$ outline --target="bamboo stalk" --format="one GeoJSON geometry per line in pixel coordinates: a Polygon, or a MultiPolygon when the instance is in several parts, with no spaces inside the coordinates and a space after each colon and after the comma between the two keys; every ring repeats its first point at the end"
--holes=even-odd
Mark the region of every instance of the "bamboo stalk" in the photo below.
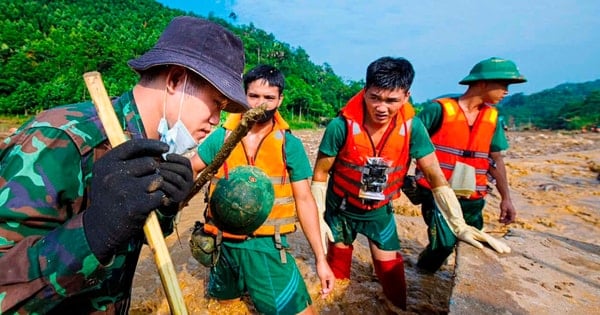
{"type": "Polygon", "coordinates": [[[226,139],[223,145],[216,155],[212,163],[207,166],[196,178],[193,186],[187,197],[182,203],[183,206],[187,205],[189,202],[218,171],[237,144],[242,140],[255,123],[258,118],[262,117],[265,113],[267,105],[263,104],[245,112],[242,116],[242,118],[239,124],[226,139]]]}

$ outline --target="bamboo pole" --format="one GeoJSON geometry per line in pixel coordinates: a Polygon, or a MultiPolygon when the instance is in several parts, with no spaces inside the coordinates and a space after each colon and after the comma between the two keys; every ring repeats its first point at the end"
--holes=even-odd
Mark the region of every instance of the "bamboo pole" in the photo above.
{"type": "Polygon", "coordinates": [[[267,105],[263,104],[245,112],[242,116],[242,118],[239,124],[226,139],[223,145],[217,153],[212,163],[207,166],[196,178],[193,186],[187,197],[182,203],[183,206],[187,205],[189,202],[202,188],[217,172],[218,170],[223,164],[231,152],[244,137],[253,126],[258,118],[262,117],[265,113],[267,105]]]}

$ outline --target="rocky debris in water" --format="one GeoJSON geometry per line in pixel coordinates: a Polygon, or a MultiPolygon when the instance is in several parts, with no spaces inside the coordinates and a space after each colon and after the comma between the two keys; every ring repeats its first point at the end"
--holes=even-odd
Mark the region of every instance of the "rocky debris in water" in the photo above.
{"type": "Polygon", "coordinates": [[[591,171],[597,173],[596,181],[600,181],[600,164],[593,161],[588,161],[588,166],[591,171]]]}
{"type": "Polygon", "coordinates": [[[590,170],[593,172],[600,173],[600,164],[597,163],[593,161],[588,161],[588,165],[590,170]]]}
{"type": "Polygon", "coordinates": [[[560,185],[552,183],[544,183],[538,185],[538,189],[544,191],[557,191],[561,190],[562,187],[560,185]]]}
{"type": "MultiPolygon", "coordinates": [[[[487,195],[484,213],[486,230],[494,237],[500,238],[513,248],[511,254],[498,254],[489,248],[481,250],[462,242],[465,252],[460,256],[467,259],[456,262],[454,253],[436,274],[422,274],[416,266],[418,255],[428,243],[425,223],[420,213],[420,207],[412,205],[404,196],[394,202],[397,229],[405,262],[409,308],[404,314],[595,314],[600,307],[600,280],[598,276],[600,233],[600,211],[597,206],[600,195],[595,178],[588,168],[587,161],[600,162],[600,133],[577,134],[548,132],[547,139],[525,139],[541,132],[508,132],[510,146],[506,161],[513,203],[517,210],[517,221],[507,227],[498,222],[500,198],[498,193],[487,195]],[[561,191],[540,191],[537,186],[544,183],[560,184],[561,191]],[[585,139],[575,146],[561,144],[572,138],[585,139]],[[528,150],[539,148],[539,154],[529,154],[528,150]],[[485,308],[477,308],[476,302],[486,303],[485,308]],[[564,240],[559,242],[549,242],[548,238],[564,240]],[[464,281],[452,283],[457,277],[464,281]],[[483,267],[473,265],[481,262],[483,267]]],[[[324,315],[333,314],[390,314],[394,312],[386,303],[380,284],[374,279],[368,242],[360,235],[355,244],[351,283],[345,287],[336,283],[336,291],[324,300],[319,297],[320,282],[316,274],[314,255],[301,230],[289,236],[288,240],[317,312],[324,315]]],[[[205,206],[203,200],[199,195],[184,209],[179,226],[182,245],[178,245],[178,238],[174,235],[167,238],[174,263],[178,271],[178,277],[190,314],[254,314],[251,307],[242,312],[243,307],[220,305],[205,295],[209,270],[192,259],[186,241],[191,233],[188,229],[197,220],[205,206]]],[[[169,314],[168,307],[150,249],[146,245],[143,249],[134,280],[131,314],[169,314]]],[[[292,131],[302,139],[310,159],[313,164],[323,131],[292,131]]],[[[246,299],[240,302],[252,305],[246,299]]]]}

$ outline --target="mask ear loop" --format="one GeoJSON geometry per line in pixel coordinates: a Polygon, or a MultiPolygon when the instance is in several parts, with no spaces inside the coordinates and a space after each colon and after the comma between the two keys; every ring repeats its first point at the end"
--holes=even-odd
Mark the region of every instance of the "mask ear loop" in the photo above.
{"type": "MultiPolygon", "coordinates": [[[[163,104],[163,116],[162,118],[166,120],[166,110],[167,94],[167,87],[166,85],[164,89],[163,104]]],[[[168,121],[167,124],[168,126],[168,121]]]]}
{"type": "Polygon", "coordinates": [[[166,135],[169,129],[168,122],[166,118],[166,111],[167,93],[167,89],[166,85],[164,89],[163,100],[163,113],[162,117],[159,121],[157,128],[157,130],[159,134],[159,138],[162,142],[163,141],[163,137],[166,137],[166,135]]]}
{"type": "MultiPolygon", "coordinates": [[[[173,221],[173,226],[179,242],[180,246],[182,246],[180,235],[178,229],[178,225],[180,221],[181,211],[178,211],[173,221]]],[[[184,79],[184,84],[180,101],[180,105],[178,117],[178,122],[180,121],[182,108],[183,104],[183,100],[184,98],[187,85],[187,80],[188,76],[187,73],[184,79]]],[[[166,97],[166,92],[165,94],[165,99],[166,97]]],[[[165,107],[166,105],[166,100],[165,102],[165,107]]]]}
{"type": "Polygon", "coordinates": [[[178,116],[178,120],[176,121],[180,121],[181,117],[182,108],[185,95],[186,94],[187,82],[188,75],[186,74],[185,78],[184,79],[184,83],[182,93],[182,95],[180,99],[180,106],[178,116]]]}

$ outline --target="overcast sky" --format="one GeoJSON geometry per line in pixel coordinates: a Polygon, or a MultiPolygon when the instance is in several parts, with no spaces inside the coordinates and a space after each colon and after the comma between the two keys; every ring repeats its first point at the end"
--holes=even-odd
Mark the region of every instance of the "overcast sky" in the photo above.
{"type": "Polygon", "coordinates": [[[514,60],[529,82],[510,86],[510,93],[522,92],[530,94],[568,82],[577,83],[600,79],[600,0],[545,0],[514,0],[492,1],[458,0],[449,1],[417,0],[396,1],[392,0],[347,1],[339,0],[213,0],[160,0],[167,6],[193,12],[205,16],[210,12],[235,24],[253,24],[293,47],[303,47],[315,64],[328,63],[341,78],[355,80],[364,79],[365,69],[370,62],[382,56],[404,57],[412,62],[417,74],[411,90],[414,102],[421,102],[443,94],[464,92],[464,87],[457,84],[478,61],[494,56],[514,60]],[[237,22],[227,18],[232,11],[237,15],[237,22]]]}

